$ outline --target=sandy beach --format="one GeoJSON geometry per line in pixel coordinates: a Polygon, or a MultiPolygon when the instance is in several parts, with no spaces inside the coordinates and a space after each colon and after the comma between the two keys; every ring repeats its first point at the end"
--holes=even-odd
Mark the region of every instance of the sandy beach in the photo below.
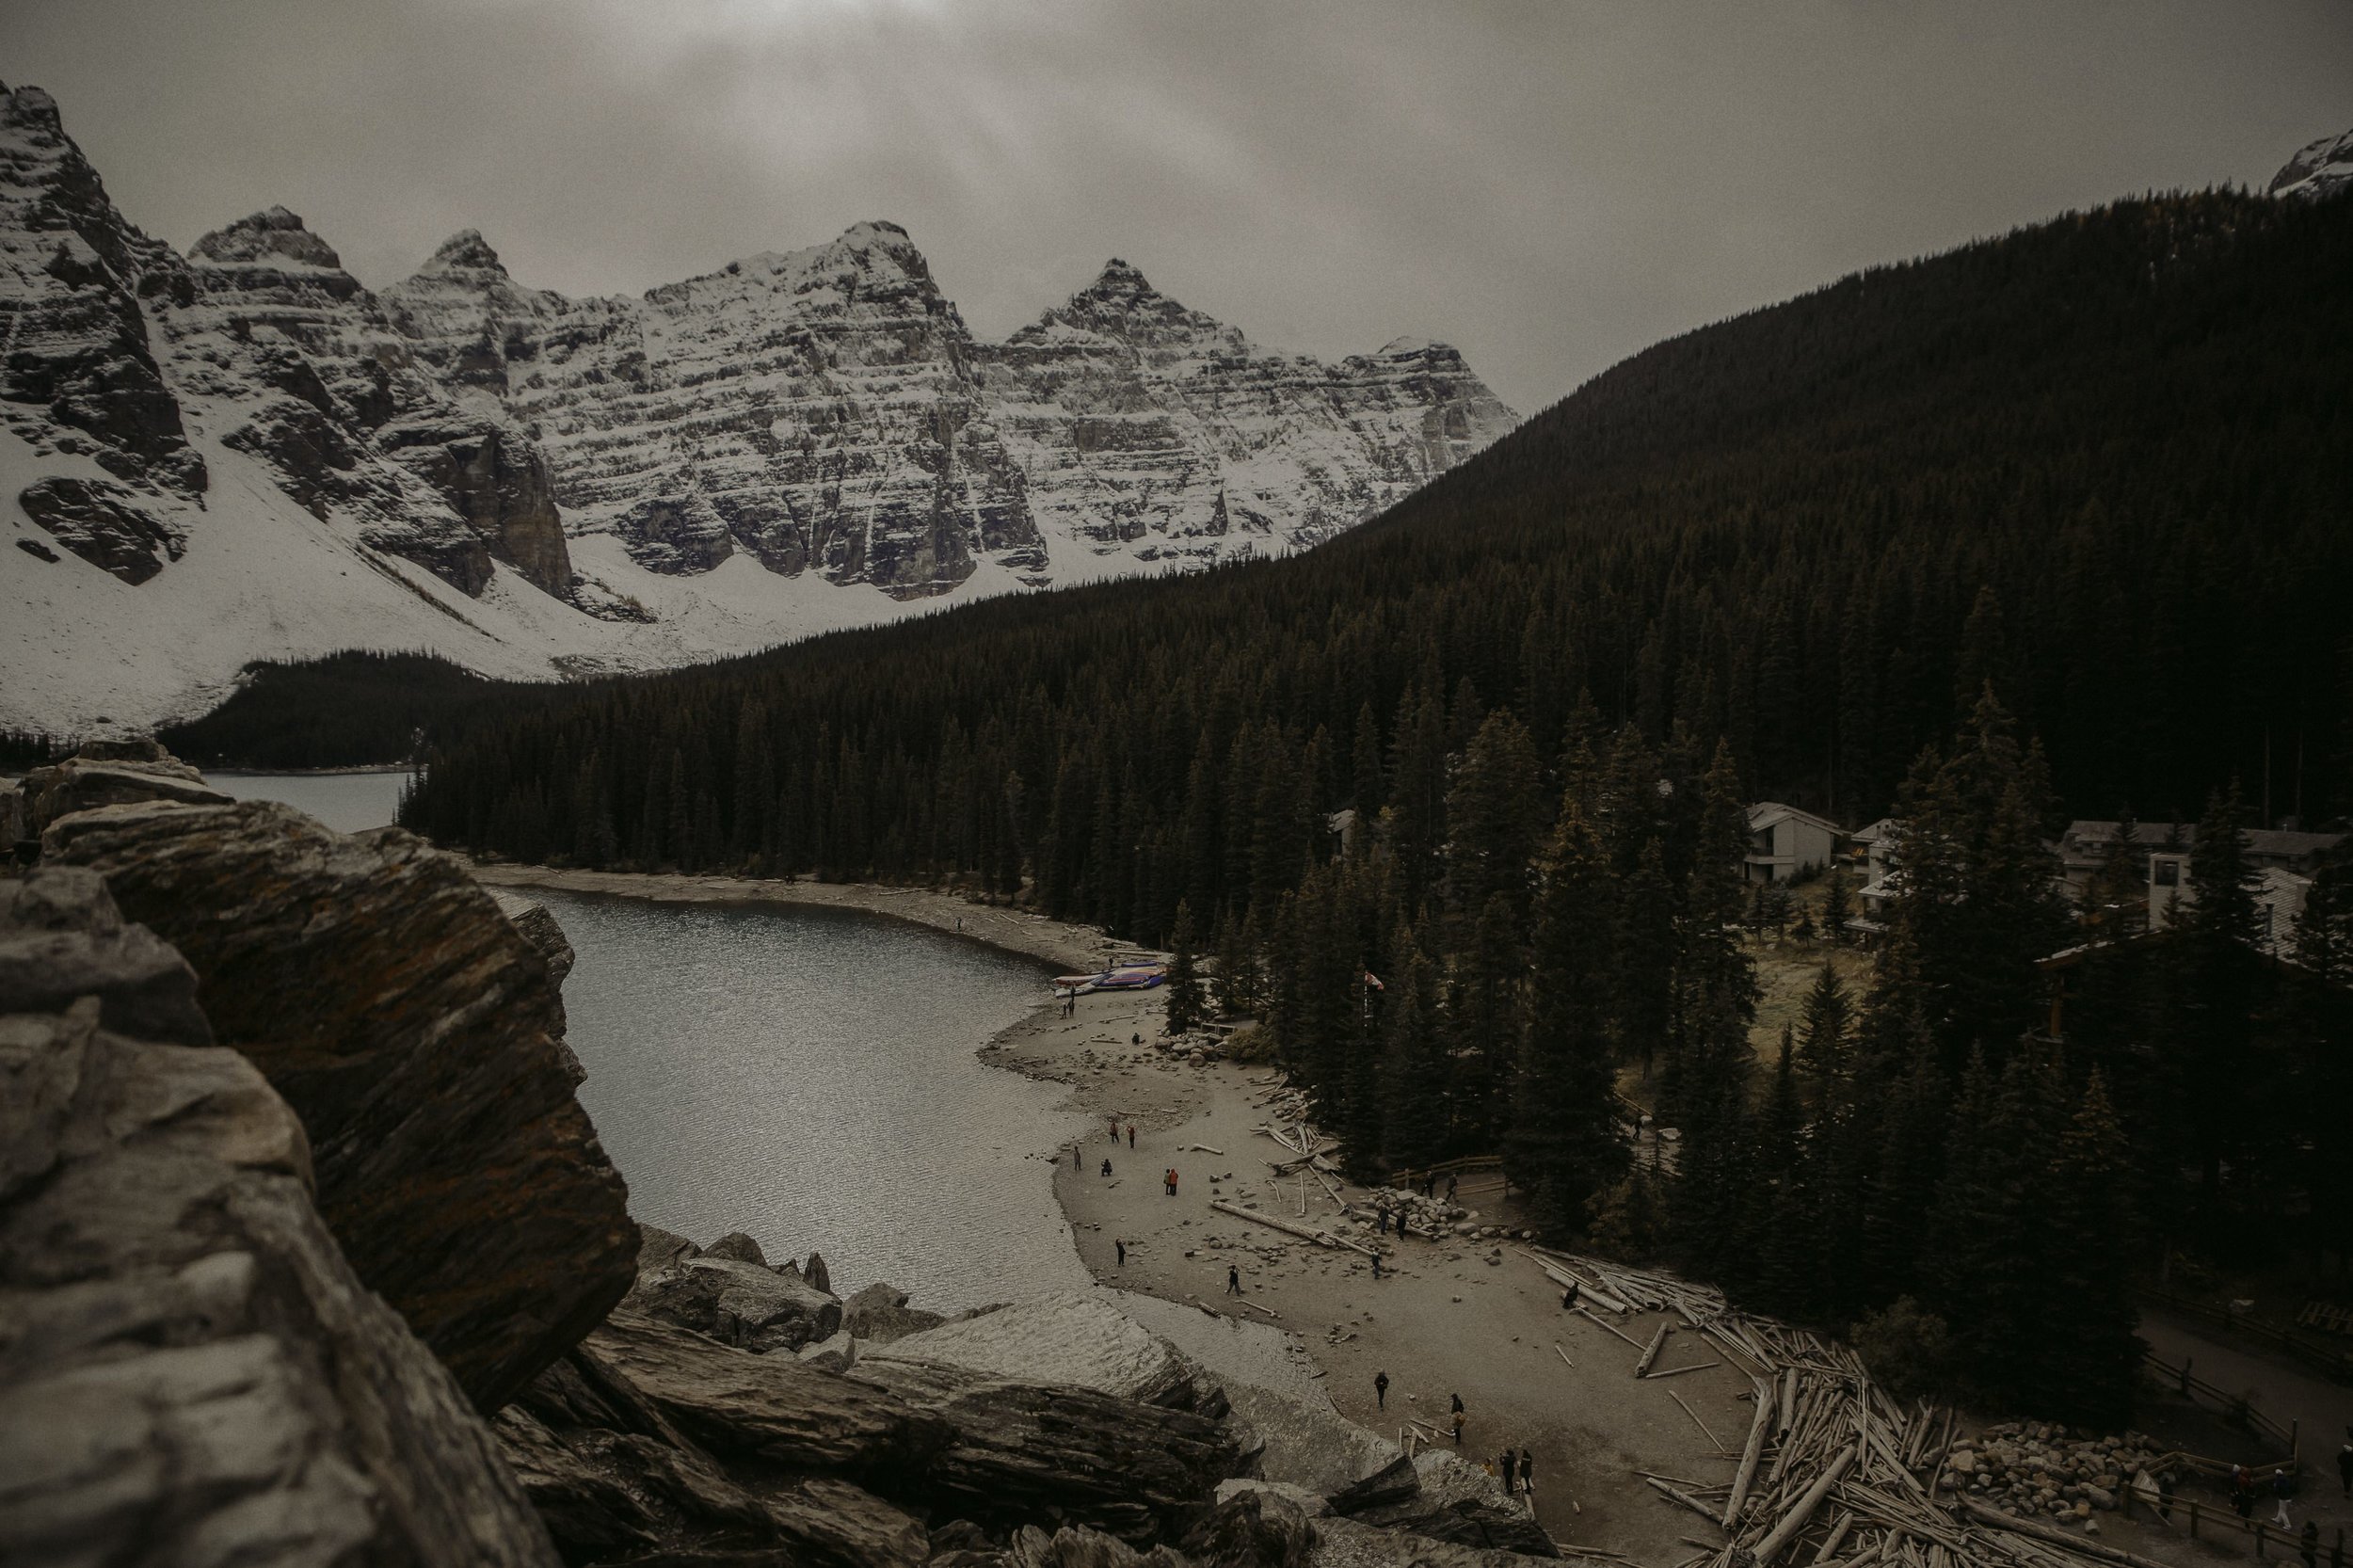
{"type": "MultiPolygon", "coordinates": [[[[1747,1381],[1727,1367],[1637,1384],[1630,1373],[1640,1352],[1592,1321],[1561,1311],[1558,1292],[1528,1257],[1485,1241],[1393,1239],[1380,1281],[1358,1253],[1322,1248],[1209,1208],[1219,1198],[1298,1221],[1303,1199],[1296,1180],[1272,1183],[1268,1158],[1285,1152],[1255,1128],[1274,1069],[1222,1063],[1194,1065],[1154,1048],[1164,1019],[1160,992],[1082,996],[1070,1018],[1051,1000],[982,1048],[986,1062],[1068,1085],[1074,1106],[1102,1119],[1080,1149],[1082,1171],[1064,1149],[1053,1183],[1081,1260],[1100,1284],[1292,1336],[1292,1360],[1343,1414],[1396,1437],[1412,1418],[1444,1431],[1454,1394],[1466,1404],[1464,1453],[1477,1460],[1532,1447],[1537,1516],[1557,1539],[1664,1564],[1691,1555],[1680,1537],[1709,1533],[1641,1483],[1636,1470],[1690,1479],[1718,1476],[1721,1443],[1738,1444],[1750,1421],[1747,1381]],[[1241,1272],[1241,1297],[1225,1295],[1229,1263],[1241,1272]],[[1178,1171],[1177,1196],[1166,1195],[1159,1173],[1178,1171]],[[1373,1378],[1389,1375],[1385,1409],[1377,1404],[1373,1378]],[[1124,1131],[1115,1146],[1107,1134],[1115,1114],[1124,1131]]],[[[682,902],[780,903],[855,908],[907,919],[1076,969],[1094,968],[1120,946],[1096,930],[974,903],[952,893],[881,887],[486,865],[474,868],[482,882],[682,902]]],[[[1465,1183],[1458,1196],[1485,1224],[1513,1222],[1493,1176],[1465,1183]]],[[[1307,1222],[1330,1225],[1341,1208],[1312,1180],[1305,1195],[1307,1222]]],[[[1671,1341],[1665,1366],[1715,1360],[1692,1341],[1671,1341]]],[[[1652,1334],[1656,1319],[1641,1313],[1615,1324],[1639,1343],[1652,1334]]],[[[1342,1184],[1341,1200],[1361,1203],[1366,1191],[1342,1184]]],[[[1157,1326],[1182,1329],[1184,1313],[1157,1326]]]]}
{"type": "MultiPolygon", "coordinates": [[[[1273,1067],[1191,1061],[1160,1050],[1163,992],[1081,996],[1069,1017],[1052,999],[979,1048],[984,1062],[1066,1086],[1069,1106],[1094,1119],[1082,1144],[1061,1148],[1051,1184],[1082,1265],[1128,1311],[1209,1365],[1298,1398],[1322,1392],[1340,1413],[1401,1441],[1413,1421],[1443,1433],[1455,1394],[1467,1408],[1463,1453],[1476,1461],[1533,1448],[1536,1515],[1557,1541],[1655,1565],[1683,1562],[1721,1536],[1643,1484],[1643,1475],[1706,1485],[1725,1477],[1752,1419],[1747,1380],[1691,1335],[1671,1336],[1657,1367],[1702,1369],[1636,1381],[1632,1368],[1664,1314],[1604,1315],[1610,1326],[1562,1311],[1556,1288],[1512,1242],[1386,1237],[1382,1279],[1358,1252],[1323,1247],[1209,1208],[1217,1199],[1329,1230],[1347,1227],[1342,1207],[1365,1204],[1366,1189],[1274,1179],[1271,1160],[1290,1153],[1256,1129],[1268,1114],[1257,1106],[1282,1080],[1273,1067]],[[1178,1172],[1177,1194],[1165,1192],[1160,1172],[1178,1172]],[[1388,1374],[1385,1407],[1376,1400],[1374,1378],[1388,1374]],[[1242,1293],[1227,1295],[1228,1267],[1239,1272],[1242,1293]]],[[[486,885],[549,888],[665,902],[802,904],[857,909],[910,920],[1077,971],[1095,969],[1122,945],[1097,931],[928,889],[670,874],[609,873],[492,863],[472,868],[486,885]]],[[[2232,1542],[2201,1543],[2109,1513],[2101,1517],[2110,1543],[2174,1562],[2230,1562],[2245,1556],[2232,1542]]],[[[1481,1224],[1520,1225],[1491,1174],[1465,1181],[1457,1196],[1481,1224]]]]}

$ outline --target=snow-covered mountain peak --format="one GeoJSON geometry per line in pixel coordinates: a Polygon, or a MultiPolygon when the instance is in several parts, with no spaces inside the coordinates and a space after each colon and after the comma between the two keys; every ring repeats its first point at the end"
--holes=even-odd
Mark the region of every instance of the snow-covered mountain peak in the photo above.
{"type": "Polygon", "coordinates": [[[300,216],[279,204],[201,236],[191,248],[190,259],[220,264],[266,263],[280,265],[289,264],[338,272],[343,271],[339,255],[324,239],[308,230],[300,216]]]}
{"type": "Polygon", "coordinates": [[[11,90],[0,82],[0,124],[40,127],[61,135],[61,118],[56,100],[45,89],[27,84],[11,90]]]}
{"type": "Polygon", "coordinates": [[[502,279],[509,277],[501,259],[478,230],[468,228],[458,232],[446,240],[420,268],[410,280],[433,275],[452,273],[488,273],[502,279]]]}
{"type": "Polygon", "coordinates": [[[804,249],[761,253],[644,295],[575,298],[519,285],[476,230],[456,233],[402,283],[371,292],[295,213],[273,207],[203,237],[185,259],[124,222],[39,89],[19,89],[0,111],[0,502],[14,548],[0,551],[0,722],[59,727],[182,710],[255,658],[306,657],[348,646],[429,648],[502,675],[679,664],[966,598],[1308,547],[1375,514],[1517,423],[1452,350],[1409,339],[1335,364],[1256,348],[1236,328],[1167,297],[1124,259],[1003,344],[978,343],[904,227],[873,219],[804,249]]]}
{"type": "Polygon", "coordinates": [[[2353,130],[2341,135],[2319,138],[2299,150],[2276,174],[2267,188],[2271,196],[2314,199],[2353,184],[2353,130]]]}
{"type": "Polygon", "coordinates": [[[1094,281],[1072,296],[1064,304],[1049,309],[1035,323],[1014,335],[1012,345],[1041,344],[1063,340],[1071,330],[1128,344],[1156,364],[1165,365],[1179,360],[1246,357],[1254,351],[1241,332],[1211,316],[1188,308],[1157,290],[1139,269],[1126,260],[1112,257],[1094,281]]]}

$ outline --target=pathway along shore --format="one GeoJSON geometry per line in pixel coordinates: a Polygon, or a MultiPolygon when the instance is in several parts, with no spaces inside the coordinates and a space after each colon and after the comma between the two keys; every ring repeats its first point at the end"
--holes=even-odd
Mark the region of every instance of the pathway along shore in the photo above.
{"type": "MultiPolygon", "coordinates": [[[[1080,1258],[1100,1284],[1288,1332],[1339,1411],[1385,1435],[1401,1436],[1412,1421],[1442,1432],[1455,1394],[1467,1409],[1463,1452],[1475,1460],[1533,1448],[1536,1516],[1559,1541],[1655,1565],[1718,1562],[1725,1533],[1657,1492],[1645,1475],[1721,1498],[1755,1412],[1749,1375],[1708,1338],[1689,1331],[1669,1336],[1649,1379],[1633,1376],[1650,1338],[1675,1315],[1651,1310],[1604,1323],[1561,1310],[1559,1288],[1513,1242],[1392,1237],[1379,1281],[1358,1252],[1327,1248],[1210,1208],[1220,1201],[1355,1237],[1343,1207],[1364,1211],[1366,1189],[1273,1176],[1270,1160],[1290,1155],[1256,1128],[1269,1117],[1257,1105],[1280,1080],[1274,1068],[1201,1062],[1158,1048],[1165,1016],[1160,993],[1100,993],[1079,999],[1070,1016],[1051,1000],[982,1048],[984,1061],[1069,1086],[1071,1107],[1093,1115],[1092,1131],[1062,1151],[1052,1181],[1080,1258]],[[1227,1295],[1228,1268],[1240,1274],[1241,1294],[1227,1295]],[[1379,1372],[1389,1378],[1385,1405],[1373,1386],[1379,1372]],[[1178,1173],[1174,1197],[1160,1176],[1178,1173]]],[[[1051,920],[933,890],[739,878],[584,872],[499,864],[474,867],[480,881],[675,902],[767,903],[856,908],[915,921],[1080,971],[1122,947],[1096,928],[1051,920]]],[[[2177,1562],[2235,1561],[2238,1557],[2103,1514],[2104,1544],[2177,1562]]],[[[1517,1225],[1497,1180],[1465,1181],[1458,1197],[1481,1224],[1517,1225]]],[[[2091,1565],[2061,1545],[2047,1562],[2091,1565]]]]}

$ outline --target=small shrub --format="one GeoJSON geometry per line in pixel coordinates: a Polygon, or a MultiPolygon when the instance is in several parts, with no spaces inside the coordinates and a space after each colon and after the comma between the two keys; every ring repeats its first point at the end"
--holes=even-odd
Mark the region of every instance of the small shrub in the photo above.
{"type": "Polygon", "coordinates": [[[1951,1375],[1951,1349],[1948,1329],[1944,1320],[1906,1296],[1856,1320],[1849,1339],[1872,1374],[1889,1393],[1900,1400],[1939,1395],[1947,1388],[1951,1375]]]}

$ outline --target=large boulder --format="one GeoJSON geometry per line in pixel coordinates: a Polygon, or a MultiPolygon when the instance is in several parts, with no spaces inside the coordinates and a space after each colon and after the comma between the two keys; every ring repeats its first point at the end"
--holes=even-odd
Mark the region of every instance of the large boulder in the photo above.
{"type": "Polygon", "coordinates": [[[231,1049],[136,1042],[102,1029],[100,1001],[87,998],[63,1014],[0,1016],[0,1561],[72,1563],[497,1564],[553,1568],[558,1560],[489,1432],[449,1373],[348,1266],[310,1202],[310,1156],[300,1123],[248,1060],[231,1049]]]}
{"type": "Polygon", "coordinates": [[[1228,1494],[1221,1489],[1218,1503],[1183,1540],[1184,1549],[1200,1568],[1307,1568],[1320,1535],[1306,1508],[1277,1494],[1262,1490],[1228,1494]]]}
{"type": "Polygon", "coordinates": [[[569,1359],[603,1386],[626,1382],[646,1404],[693,1441],[721,1458],[798,1468],[905,1475],[951,1441],[950,1424],[872,1384],[804,1364],[793,1356],[751,1354],[623,1307],[586,1337],[569,1359]]]}
{"type": "Polygon", "coordinates": [[[1265,1479],[1293,1484],[1328,1499],[1337,1512],[1347,1514],[1412,1501],[1421,1487],[1412,1459],[1395,1443],[1344,1416],[1325,1401],[1302,1400],[1230,1378],[1223,1385],[1235,1416],[1260,1447],[1258,1474],[1265,1479]]]}
{"type": "MultiPolygon", "coordinates": [[[[495,1421],[523,1487],[570,1563],[654,1560],[676,1565],[781,1560],[909,1568],[929,1555],[924,1530],[910,1515],[840,1477],[779,1475],[763,1460],[741,1481],[671,1420],[616,1361],[584,1346],[545,1369],[495,1421]]],[[[705,1345],[726,1363],[750,1358],[705,1345]]],[[[664,1372],[675,1408],[675,1368],[664,1372]]]]}
{"type": "Polygon", "coordinates": [[[1557,1557],[1560,1549],[1525,1505],[1505,1493],[1498,1479],[1452,1450],[1433,1448],[1415,1454],[1413,1464],[1419,1483],[1417,1495],[1408,1500],[1359,1511],[1351,1515],[1361,1522],[1406,1530],[1436,1540],[1539,1557],[1557,1557]]]}
{"type": "Polygon", "coordinates": [[[232,798],[211,787],[197,769],[173,758],[153,741],[87,743],[74,757],[33,770],[26,776],[23,789],[26,829],[35,836],[64,815],[108,806],[157,801],[192,805],[227,805],[232,798]]]}
{"type": "Polygon", "coordinates": [[[100,874],[83,867],[37,867],[24,877],[0,881],[0,1013],[59,1012],[77,997],[97,996],[103,1026],[116,1032],[152,1041],[201,1046],[214,1044],[209,1024],[197,1001],[197,975],[178,952],[143,926],[124,922],[100,874]]]}
{"type": "Polygon", "coordinates": [[[882,1282],[866,1287],[843,1301],[842,1327],[869,1348],[890,1343],[906,1336],[936,1327],[949,1320],[944,1314],[910,1306],[908,1294],[882,1282]]]}
{"type": "Polygon", "coordinates": [[[320,1210],[361,1278],[403,1314],[483,1411],[492,1411],[606,1314],[633,1280],[639,1243],[622,1185],[577,1101],[547,963],[456,861],[397,828],[341,836],[281,804],[250,802],[226,806],[120,805],[58,818],[43,836],[45,858],[102,872],[123,913],[175,944],[197,971],[200,998],[220,1041],[246,1052],[301,1117],[314,1153],[320,1210]]]}
{"type": "Polygon", "coordinates": [[[761,1353],[773,1351],[794,1352],[833,1336],[841,1327],[842,1304],[838,1299],[808,1287],[794,1274],[706,1252],[640,1277],[627,1298],[630,1304],[640,1311],[727,1344],[761,1353]]]}
{"type": "MultiPolygon", "coordinates": [[[[1201,1414],[1140,1404],[1089,1389],[1016,1382],[950,1365],[867,1358],[848,1379],[878,1385],[919,1415],[947,1426],[950,1441],[909,1483],[919,1488],[920,1499],[954,1515],[1008,1525],[1051,1516],[1140,1543],[1179,1530],[1213,1501],[1215,1486],[1240,1468],[1243,1452],[1236,1435],[1217,1419],[1201,1414]]],[[[874,1484],[888,1496],[898,1496],[887,1477],[874,1484]]]]}
{"type": "Polygon", "coordinates": [[[1192,1409],[1198,1399],[1193,1367],[1166,1340],[1139,1325],[1109,1302],[1096,1296],[1060,1295],[1005,1306],[982,1316],[952,1321],[866,1350],[867,1360],[928,1362],[959,1367],[1010,1380],[1072,1384],[1144,1403],[1192,1409]]]}
{"type": "Polygon", "coordinates": [[[1315,1521],[1316,1540],[1305,1568],[1536,1568],[1536,1560],[1513,1552],[1439,1541],[1415,1533],[1384,1528],[1349,1518],[1333,1518],[1315,1521]]]}

